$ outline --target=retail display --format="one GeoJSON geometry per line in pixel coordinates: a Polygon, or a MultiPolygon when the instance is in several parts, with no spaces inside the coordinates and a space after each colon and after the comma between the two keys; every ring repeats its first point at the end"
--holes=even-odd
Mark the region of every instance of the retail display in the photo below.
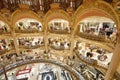
{"type": "Polygon", "coordinates": [[[119,62],[119,33],[120,33],[119,24],[120,23],[119,16],[120,11],[119,10],[120,0],[109,0],[111,1],[105,0],[1,0],[0,3],[0,80],[40,80],[105,80],[112,80],[116,74],[120,72],[119,65],[115,63],[119,62]]]}

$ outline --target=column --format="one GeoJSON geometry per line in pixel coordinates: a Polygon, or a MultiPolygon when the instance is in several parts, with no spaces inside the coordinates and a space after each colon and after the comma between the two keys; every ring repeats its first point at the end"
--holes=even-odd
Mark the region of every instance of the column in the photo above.
{"type": "Polygon", "coordinates": [[[120,43],[118,44],[117,44],[115,49],[113,53],[113,58],[112,56],[111,62],[107,71],[106,75],[105,76],[105,80],[111,80],[117,68],[117,66],[120,64],[118,64],[120,60],[120,43]]]}
{"type": "MultiPolygon", "coordinates": [[[[15,49],[17,54],[19,54],[19,48],[17,42],[17,38],[14,31],[12,31],[12,35],[14,43],[15,49]]],[[[16,58],[14,57],[15,62],[16,62],[16,58]]]]}
{"type": "MultiPolygon", "coordinates": [[[[71,36],[70,40],[71,38],[71,43],[70,52],[70,56],[74,55],[73,54],[74,44],[74,34],[72,30],[71,28],[71,31],[71,36]]],[[[71,21],[70,21],[69,25],[70,23],[70,27],[73,28],[73,25],[71,21]]]]}
{"type": "Polygon", "coordinates": [[[46,46],[48,46],[48,42],[47,33],[47,25],[48,24],[44,25],[44,31],[45,29],[44,33],[44,37],[45,45],[45,50],[48,51],[48,47],[46,46]]]}

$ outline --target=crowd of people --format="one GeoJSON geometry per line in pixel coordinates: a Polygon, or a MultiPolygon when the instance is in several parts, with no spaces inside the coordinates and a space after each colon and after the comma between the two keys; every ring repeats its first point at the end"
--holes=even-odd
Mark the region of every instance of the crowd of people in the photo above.
{"type": "Polygon", "coordinates": [[[33,59],[45,58],[44,57],[44,53],[45,54],[44,50],[34,49],[32,50],[26,50],[20,51],[20,56],[16,59],[20,60],[33,59]],[[29,55],[28,56],[28,54],[29,54],[29,55]]]}
{"type": "Polygon", "coordinates": [[[75,45],[74,51],[81,56],[83,56],[80,58],[84,58],[83,57],[87,59],[88,60],[97,60],[97,62],[101,62],[100,63],[105,65],[109,65],[110,61],[111,61],[112,55],[111,56],[112,53],[108,51],[98,47],[94,45],[92,45],[88,43],[77,41],[75,45]]]}
{"type": "Polygon", "coordinates": [[[0,51],[5,50],[10,50],[13,46],[14,48],[14,45],[13,40],[3,39],[1,39],[0,42],[0,51]]]}
{"type": "MultiPolygon", "coordinates": [[[[3,62],[4,60],[5,63],[10,62],[8,63],[13,63],[15,61],[23,61],[23,62],[27,60],[44,59],[48,59],[58,61],[56,60],[59,59],[60,59],[60,56],[56,56],[56,58],[55,60],[55,55],[54,58],[52,53],[51,55],[51,50],[45,51],[46,50],[41,51],[38,49],[39,50],[34,49],[36,50],[24,50],[20,51],[20,54],[14,53],[6,54],[0,57],[0,61],[3,62]]],[[[78,67],[76,66],[78,69],[75,70],[79,70],[80,74],[81,74],[85,77],[84,78],[89,80],[90,79],[99,79],[103,80],[103,75],[102,74],[97,72],[95,74],[92,68],[91,70],[88,66],[81,63],[78,67]]],[[[61,58],[63,59],[65,59],[61,61],[64,61],[63,63],[65,63],[71,66],[75,66],[76,65],[73,65],[77,63],[75,59],[76,59],[76,57],[74,54],[73,56],[69,56],[66,58],[61,58]]],[[[59,62],[61,60],[58,60],[59,62]]],[[[79,61],[78,63],[80,63],[79,61]]]]}
{"type": "Polygon", "coordinates": [[[0,32],[8,32],[8,26],[4,23],[0,21],[0,32]]]}
{"type": "Polygon", "coordinates": [[[114,23],[99,23],[95,22],[97,23],[93,23],[87,22],[89,23],[80,23],[79,31],[81,32],[90,34],[100,36],[98,35],[103,35],[104,36],[108,39],[110,39],[114,37],[116,38],[117,32],[116,28],[114,23]]]}
{"type": "Polygon", "coordinates": [[[4,54],[0,56],[0,62],[11,63],[15,62],[16,61],[23,61],[27,60],[42,59],[48,59],[58,61],[60,61],[72,66],[74,65],[75,61],[75,56],[70,57],[72,56],[68,56],[65,58],[62,56],[56,56],[54,53],[53,55],[51,50],[46,51],[46,50],[32,49],[33,50],[27,49],[29,50],[20,50],[20,53],[18,54],[15,52],[4,54]]]}
{"type": "MultiPolygon", "coordinates": [[[[50,53],[50,50],[46,51],[44,49],[41,53],[39,50],[35,50],[31,49],[32,50],[24,50],[19,52],[21,53],[17,54],[16,52],[14,53],[8,53],[0,56],[0,62],[8,62],[13,63],[15,61],[19,61],[23,60],[23,61],[27,60],[38,59],[50,59],[50,58],[54,60],[63,61],[67,64],[71,66],[73,66],[75,62],[75,56],[72,57],[68,56],[65,60],[63,57],[59,58],[53,54],[50,53]],[[41,54],[42,52],[42,56],[41,54]]],[[[110,54],[112,53],[108,51],[90,44],[85,42],[77,41],[74,46],[74,51],[82,57],[79,57],[90,62],[94,62],[94,60],[95,60],[102,63],[100,64],[104,64],[105,61],[105,65],[109,65],[110,61],[111,61],[111,57],[106,54],[110,54]]],[[[96,26],[92,26],[82,25],[80,28],[80,32],[85,32],[90,34],[99,35],[104,35],[108,38],[110,38],[114,36],[116,36],[116,29],[114,28],[110,28],[107,24],[103,26],[105,27],[101,27],[97,25],[96,26]]],[[[55,37],[57,38],[51,37],[53,38],[48,38],[48,45],[52,48],[56,50],[70,50],[70,48],[71,44],[70,39],[66,38],[61,38],[55,37]]],[[[45,45],[44,38],[45,37],[19,37],[17,41],[19,45],[19,47],[23,46],[28,47],[41,46],[45,45]]],[[[29,22],[28,25],[24,24],[24,22],[19,22],[17,25],[18,29],[21,30],[36,30],[43,31],[43,27],[37,22],[29,22]]],[[[14,45],[14,44],[13,40],[1,39],[0,42],[0,51],[5,50],[10,50],[14,45]]],[[[69,33],[71,32],[71,28],[67,26],[62,26],[58,24],[57,25],[53,25],[49,26],[50,30],[57,31],[67,31],[69,33]]],[[[89,70],[88,69],[88,68],[86,69],[86,65],[79,66],[79,67],[82,74],[85,74],[85,76],[91,72],[85,70],[89,70]]],[[[0,25],[0,30],[3,31],[7,32],[7,27],[5,25],[3,26],[0,25]]],[[[97,74],[95,76],[93,75],[90,77],[95,78],[100,78],[102,80],[102,79],[101,75],[97,74]]]]}
{"type": "Polygon", "coordinates": [[[68,39],[62,38],[61,39],[57,38],[53,39],[54,38],[49,38],[48,41],[50,46],[55,49],[58,50],[66,50],[70,49],[70,41],[68,39]]]}
{"type": "Polygon", "coordinates": [[[31,47],[36,46],[40,46],[44,45],[44,41],[43,37],[20,37],[22,38],[18,38],[18,42],[19,46],[24,46],[31,47]]]}
{"type": "Polygon", "coordinates": [[[56,32],[57,33],[61,33],[59,32],[64,33],[70,33],[71,32],[71,28],[72,27],[68,26],[67,27],[67,23],[58,22],[60,23],[55,22],[57,23],[53,23],[49,24],[49,30],[52,31],[56,32]],[[62,25],[63,23],[64,25],[62,25]],[[66,25],[65,25],[65,24],[66,24],[66,25]]]}
{"type": "Polygon", "coordinates": [[[82,77],[83,75],[85,79],[88,80],[104,80],[104,73],[103,75],[100,71],[93,67],[89,66],[85,65],[87,64],[80,63],[76,66],[76,70],[80,72],[82,75],[82,77]]]}
{"type": "Polygon", "coordinates": [[[21,53],[17,54],[16,52],[12,53],[14,52],[10,53],[4,54],[0,56],[0,62],[12,63],[16,61],[26,60],[31,59],[29,60],[38,58],[42,58],[44,57],[40,54],[44,52],[40,52],[39,50],[23,50],[19,52],[21,53]]]}
{"type": "Polygon", "coordinates": [[[16,54],[18,53],[9,53],[7,54],[1,55],[0,58],[0,63],[3,62],[4,64],[7,63],[13,63],[15,61],[15,57],[19,56],[16,54]]]}
{"type": "Polygon", "coordinates": [[[20,30],[25,31],[23,30],[33,31],[34,30],[43,31],[43,29],[42,25],[38,22],[28,22],[27,25],[23,22],[19,22],[17,25],[19,31],[20,30]]]}

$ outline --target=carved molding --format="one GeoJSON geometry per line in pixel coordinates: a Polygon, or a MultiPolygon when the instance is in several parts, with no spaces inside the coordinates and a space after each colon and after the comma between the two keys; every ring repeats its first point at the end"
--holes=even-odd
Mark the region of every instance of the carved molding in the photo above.
{"type": "Polygon", "coordinates": [[[40,18],[39,17],[37,14],[30,10],[26,9],[20,10],[21,9],[17,10],[12,14],[12,19],[11,17],[12,21],[12,26],[14,27],[16,22],[21,19],[28,18],[34,19],[42,23],[43,23],[43,20],[40,18]]]}
{"type": "Polygon", "coordinates": [[[58,19],[56,18],[60,19],[64,19],[68,21],[70,21],[70,18],[68,13],[61,9],[51,9],[53,10],[49,10],[46,14],[44,18],[45,24],[48,24],[48,22],[54,19],[58,19]]]}
{"type": "Polygon", "coordinates": [[[119,17],[117,13],[111,5],[106,2],[99,0],[94,1],[92,0],[87,0],[89,1],[85,0],[85,2],[75,11],[73,19],[71,19],[75,22],[73,22],[75,27],[74,30],[73,34],[74,36],[76,29],[77,31],[77,26],[81,20],[87,17],[92,16],[96,16],[94,15],[99,16],[101,16],[109,18],[113,20],[116,24],[118,30],[118,34],[120,31],[120,27],[119,26],[120,22],[119,17]],[[88,12],[90,14],[85,14],[88,12]],[[95,12],[92,12],[93,11],[95,12]]]}
{"type": "Polygon", "coordinates": [[[8,25],[10,28],[11,24],[11,21],[8,21],[6,17],[4,17],[4,16],[0,11],[0,21],[2,21],[8,25]]]}
{"type": "Polygon", "coordinates": [[[114,78],[118,80],[120,79],[120,73],[116,72],[115,71],[114,78]]]}
{"type": "Polygon", "coordinates": [[[80,6],[76,11],[74,15],[74,17],[75,19],[82,14],[87,11],[92,10],[101,11],[107,15],[108,17],[116,22],[117,25],[119,21],[118,22],[118,17],[113,7],[107,3],[103,1],[95,0],[97,1],[92,2],[91,1],[89,5],[90,5],[89,7],[87,2],[85,5],[85,3],[80,6]],[[101,5],[102,5],[102,6],[101,7],[101,5]]]}

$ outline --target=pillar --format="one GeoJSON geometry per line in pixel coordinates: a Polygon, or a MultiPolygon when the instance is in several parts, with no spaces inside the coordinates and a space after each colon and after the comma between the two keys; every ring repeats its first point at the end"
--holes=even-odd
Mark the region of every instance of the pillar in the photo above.
{"type": "Polygon", "coordinates": [[[74,35],[72,33],[71,40],[71,44],[70,51],[70,55],[74,54],[73,53],[74,45],[74,35]]]}
{"type": "Polygon", "coordinates": [[[111,62],[107,71],[106,75],[105,76],[105,80],[111,80],[117,68],[117,66],[120,64],[118,64],[120,60],[120,43],[118,44],[117,44],[115,49],[113,53],[113,58],[112,56],[111,62]]]}
{"type": "Polygon", "coordinates": [[[48,47],[46,46],[48,46],[48,42],[47,33],[47,25],[48,24],[44,25],[44,31],[45,29],[44,34],[44,38],[45,46],[45,50],[48,51],[48,47]]]}
{"type": "MultiPolygon", "coordinates": [[[[19,54],[19,47],[17,43],[17,38],[14,31],[12,31],[12,35],[14,44],[15,49],[17,54],[19,54]]],[[[16,58],[14,56],[14,60],[16,63],[16,58]]]]}
{"type": "MultiPolygon", "coordinates": [[[[70,52],[70,56],[73,56],[74,42],[74,30],[72,31],[71,32],[71,36],[70,40],[71,38],[71,43],[70,52]]],[[[70,24],[71,30],[72,30],[73,26],[72,19],[69,24],[70,24]]]]}

